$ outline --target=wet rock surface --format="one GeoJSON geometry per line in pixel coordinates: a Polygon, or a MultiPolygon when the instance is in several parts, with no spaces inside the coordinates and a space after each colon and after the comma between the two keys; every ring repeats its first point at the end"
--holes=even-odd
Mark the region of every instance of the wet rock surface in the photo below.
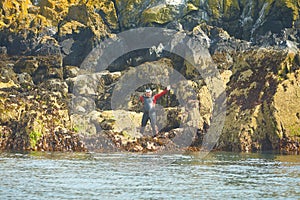
{"type": "MultiPolygon", "coordinates": [[[[197,71],[193,65],[179,56],[166,51],[164,45],[134,51],[122,56],[109,65],[107,70],[95,73],[82,70],[81,65],[91,50],[108,38],[118,39],[117,34],[123,31],[144,26],[167,28],[194,38],[197,42],[189,41],[189,46],[201,45],[206,48],[218,69],[226,91],[226,120],[221,135],[214,149],[234,151],[257,151],[274,150],[286,153],[299,153],[300,121],[300,100],[299,13],[299,4],[288,1],[175,1],[169,0],[160,2],[128,0],[117,1],[101,0],[40,0],[36,1],[4,0],[0,5],[0,149],[7,150],[70,151],[112,151],[155,152],[164,151],[199,150],[213,121],[214,103],[219,98],[211,94],[209,84],[197,71]],[[157,109],[159,134],[153,138],[150,126],[146,126],[146,132],[143,136],[139,131],[142,106],[138,99],[145,89],[149,87],[156,93],[163,91],[170,81],[158,82],[169,75],[162,69],[172,69],[180,73],[187,81],[179,81],[171,84],[171,91],[159,100],[157,109]],[[122,99],[122,103],[114,104],[114,94],[120,94],[120,82],[127,75],[135,72],[140,68],[146,68],[146,72],[158,74],[147,83],[138,87],[122,99]],[[192,93],[186,88],[192,88],[192,93]]],[[[172,46],[180,44],[181,38],[173,37],[172,46]]],[[[192,56],[196,56],[199,52],[191,51],[192,56]]],[[[146,78],[139,74],[136,79],[146,78]]]]}

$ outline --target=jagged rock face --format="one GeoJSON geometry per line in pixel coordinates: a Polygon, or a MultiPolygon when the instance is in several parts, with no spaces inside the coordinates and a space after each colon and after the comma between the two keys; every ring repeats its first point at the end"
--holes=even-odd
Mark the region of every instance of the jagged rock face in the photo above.
{"type": "Polygon", "coordinates": [[[117,20],[115,10],[111,1],[88,1],[88,2],[76,0],[72,1],[41,0],[33,5],[30,0],[22,1],[15,0],[13,1],[3,1],[0,7],[3,11],[0,16],[1,21],[0,46],[6,46],[8,55],[45,55],[63,56],[64,65],[75,65],[79,66],[82,61],[92,48],[102,39],[108,36],[111,31],[108,29],[117,30],[117,20]]]}
{"type": "Polygon", "coordinates": [[[260,0],[248,1],[229,0],[225,1],[213,0],[207,1],[195,0],[187,1],[181,0],[151,1],[143,1],[126,0],[117,2],[116,6],[119,12],[119,16],[121,28],[125,29],[137,27],[145,25],[160,26],[168,26],[178,29],[182,28],[190,30],[198,24],[204,21],[212,25],[216,25],[228,31],[230,35],[232,35],[238,38],[249,40],[251,38],[256,38],[256,36],[264,34],[269,31],[279,33],[282,29],[297,26],[299,15],[299,5],[295,2],[280,0],[282,1],[258,1],[260,0]],[[176,26],[174,23],[174,20],[178,22],[176,26]]]}
{"type": "Polygon", "coordinates": [[[229,1],[208,1],[205,3],[201,3],[204,9],[210,17],[209,21],[216,25],[221,27],[228,31],[230,35],[233,35],[239,38],[247,39],[254,38],[258,35],[262,35],[269,31],[273,32],[278,33],[284,28],[292,27],[298,18],[298,12],[299,8],[297,2],[293,3],[289,1],[261,1],[257,0],[253,1],[241,1],[235,0],[229,1]]]}
{"type": "Polygon", "coordinates": [[[143,1],[133,0],[120,0],[116,1],[104,0],[94,0],[90,1],[78,0],[67,1],[47,0],[42,0],[34,1],[34,5],[30,0],[23,1],[17,0],[6,0],[1,2],[0,9],[4,11],[0,13],[0,27],[2,30],[0,34],[0,46],[6,46],[9,54],[21,54],[34,55],[35,53],[44,42],[40,39],[45,36],[49,36],[58,41],[62,47],[65,65],[79,65],[90,50],[102,39],[110,36],[111,32],[119,32],[128,29],[143,26],[154,26],[165,27],[180,30],[191,30],[197,25],[203,22],[220,27],[228,31],[229,34],[242,39],[256,41],[258,36],[263,35],[270,31],[278,34],[283,28],[289,28],[298,27],[299,9],[298,3],[285,0],[275,1],[240,1],[236,0],[220,1],[214,0],[206,1],[192,0],[188,1],[182,0],[143,1]]]}
{"type": "Polygon", "coordinates": [[[250,50],[238,55],[232,69],[233,73],[227,87],[227,99],[228,103],[226,120],[222,136],[219,141],[218,146],[224,149],[238,151],[243,151],[272,150],[280,148],[279,141],[288,136],[294,136],[299,128],[299,120],[297,116],[299,112],[299,98],[294,97],[299,91],[299,78],[297,75],[299,72],[299,62],[295,59],[298,55],[292,52],[267,49],[259,49],[257,50],[250,50]],[[286,75],[286,67],[293,66],[294,70],[286,75]]]}

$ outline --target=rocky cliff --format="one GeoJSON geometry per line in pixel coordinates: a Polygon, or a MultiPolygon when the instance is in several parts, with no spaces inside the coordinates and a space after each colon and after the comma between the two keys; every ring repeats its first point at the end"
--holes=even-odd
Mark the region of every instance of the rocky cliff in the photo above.
{"type": "MultiPolygon", "coordinates": [[[[213,0],[166,0],[162,1],[144,0],[62,0],[2,0],[0,4],[0,75],[0,110],[0,148],[8,150],[59,150],[63,151],[108,150],[124,149],[131,151],[153,151],[184,146],[200,147],[214,120],[214,103],[219,98],[212,95],[210,86],[189,61],[175,53],[169,53],[164,45],[153,48],[142,48],[131,51],[115,59],[106,70],[96,73],[81,81],[82,73],[90,73],[88,67],[83,71],[83,64],[94,48],[108,40],[119,41],[121,33],[141,27],[153,27],[169,29],[196,39],[207,49],[222,78],[226,92],[226,117],[219,140],[215,145],[216,149],[235,151],[279,150],[283,152],[299,152],[300,122],[300,101],[299,12],[300,2],[287,0],[252,1],[232,0],[221,1],[213,0]],[[167,85],[154,81],[168,75],[162,69],[173,69],[181,74],[188,81],[174,84],[172,90],[160,100],[158,123],[161,132],[158,138],[142,135],[137,131],[141,118],[141,106],[137,98],[147,86],[158,92],[167,85]],[[143,67],[158,75],[155,79],[134,89],[122,107],[112,108],[113,95],[123,75],[143,67]],[[192,97],[186,88],[192,88],[197,103],[180,104],[179,95],[186,102],[192,97]],[[196,129],[194,134],[188,136],[184,135],[185,127],[179,126],[183,122],[196,129]],[[117,115],[122,121],[115,120],[117,115]]],[[[145,38],[136,38],[144,41],[151,40],[151,33],[145,38]]],[[[191,41],[187,45],[198,46],[199,42],[191,41]]],[[[191,55],[197,57],[199,52],[191,50],[191,55]]],[[[171,41],[172,45],[180,44],[178,39],[171,41]]],[[[106,59],[99,62],[105,63],[106,59]]]]}

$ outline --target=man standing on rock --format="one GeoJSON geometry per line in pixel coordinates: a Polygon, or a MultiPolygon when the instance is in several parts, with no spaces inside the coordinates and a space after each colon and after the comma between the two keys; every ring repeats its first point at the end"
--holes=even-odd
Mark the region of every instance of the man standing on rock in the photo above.
{"type": "Polygon", "coordinates": [[[140,131],[143,135],[145,128],[145,127],[149,119],[150,119],[152,130],[154,136],[157,136],[158,132],[158,129],[156,125],[156,116],[155,105],[157,100],[164,95],[170,90],[170,86],[167,86],[167,88],[161,92],[153,96],[152,97],[152,93],[151,89],[146,89],[144,95],[140,96],[140,100],[143,104],[143,115],[141,125],[141,129],[140,131]]]}

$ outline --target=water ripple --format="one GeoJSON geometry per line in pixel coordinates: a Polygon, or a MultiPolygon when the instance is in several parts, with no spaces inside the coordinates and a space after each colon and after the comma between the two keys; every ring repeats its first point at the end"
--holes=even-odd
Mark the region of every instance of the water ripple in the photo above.
{"type": "Polygon", "coordinates": [[[300,163],[299,156],[282,156],[278,155],[219,153],[210,153],[204,160],[196,154],[175,155],[127,154],[53,154],[48,153],[42,154],[0,154],[0,199],[129,199],[230,199],[235,198],[244,199],[300,199],[300,163]]]}

